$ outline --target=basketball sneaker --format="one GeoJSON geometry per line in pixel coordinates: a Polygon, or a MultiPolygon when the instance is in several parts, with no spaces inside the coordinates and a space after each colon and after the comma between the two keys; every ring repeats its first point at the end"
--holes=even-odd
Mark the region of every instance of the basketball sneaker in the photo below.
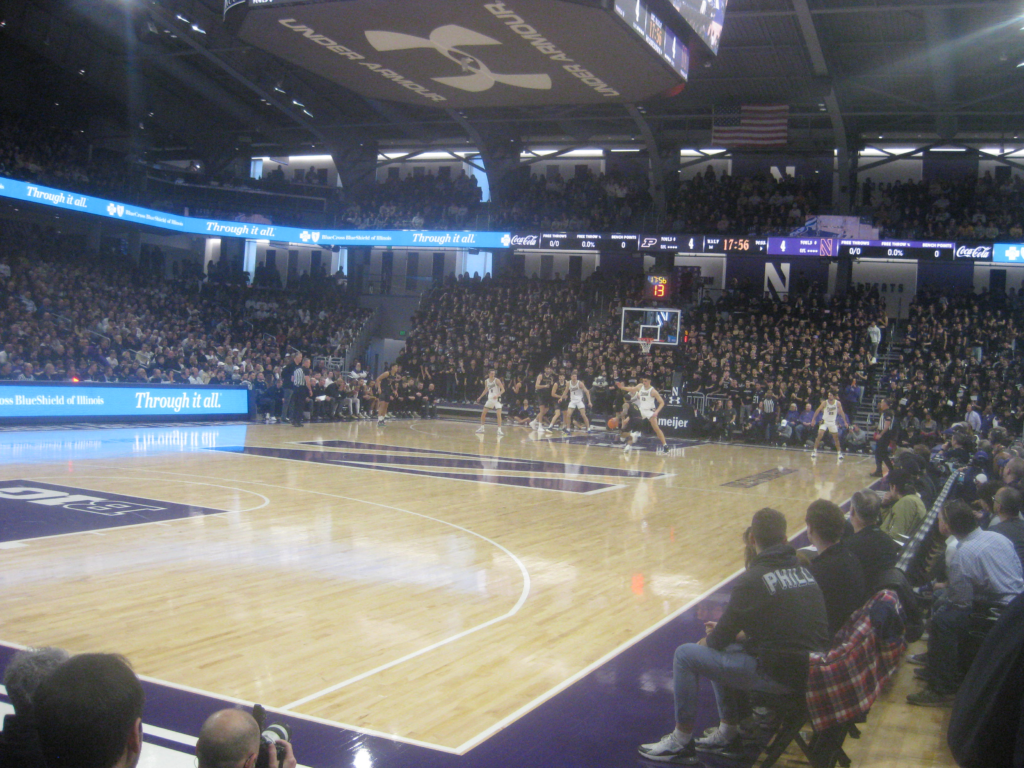
{"type": "Polygon", "coordinates": [[[502,429],[500,428],[498,428],[496,433],[498,437],[504,436],[504,433],[502,429]]]}
{"type": "Polygon", "coordinates": [[[817,458],[818,453],[816,449],[812,449],[811,456],[811,458],[817,458]]]}
{"type": "Polygon", "coordinates": [[[485,428],[482,424],[476,431],[477,435],[485,432],[485,428]]]}
{"type": "Polygon", "coordinates": [[[539,426],[539,422],[535,419],[529,423],[530,428],[537,429],[539,426]]]}
{"type": "Polygon", "coordinates": [[[837,460],[839,461],[843,461],[845,457],[846,456],[842,453],[838,453],[837,456],[837,460]]]}
{"type": "Polygon", "coordinates": [[[657,742],[639,745],[638,752],[646,759],[654,761],[686,765],[699,765],[700,763],[696,755],[694,740],[690,739],[685,744],[681,744],[674,733],[670,733],[657,742]]]}
{"type": "Polygon", "coordinates": [[[627,442],[624,447],[624,453],[626,454],[630,453],[633,447],[632,443],[627,442]]]}

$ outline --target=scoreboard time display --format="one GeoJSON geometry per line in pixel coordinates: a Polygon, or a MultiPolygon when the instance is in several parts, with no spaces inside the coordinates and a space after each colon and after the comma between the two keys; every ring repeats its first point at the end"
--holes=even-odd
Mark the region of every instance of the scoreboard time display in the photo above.
{"type": "Polygon", "coordinates": [[[678,290],[675,277],[672,275],[658,274],[649,274],[645,275],[644,296],[645,301],[666,301],[674,298],[678,290]]]}

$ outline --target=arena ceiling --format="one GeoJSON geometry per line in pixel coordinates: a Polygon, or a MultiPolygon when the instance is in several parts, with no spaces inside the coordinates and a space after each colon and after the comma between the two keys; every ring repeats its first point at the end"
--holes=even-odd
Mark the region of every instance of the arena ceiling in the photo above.
{"type": "Polygon", "coordinates": [[[661,146],[710,147],[713,109],[748,104],[790,104],[790,148],[795,152],[826,151],[841,145],[853,148],[879,142],[1014,141],[1024,125],[1024,0],[729,0],[718,57],[703,49],[693,51],[689,82],[678,96],[652,98],[639,105],[492,107],[455,111],[381,101],[361,96],[243,42],[222,21],[224,0],[0,0],[0,73],[5,79],[5,109],[27,108],[88,131],[100,144],[121,142],[153,156],[203,157],[212,154],[296,154],[354,142],[377,141],[384,148],[456,147],[493,133],[520,139],[528,146],[578,146],[642,141],[648,131],[661,146]]]}

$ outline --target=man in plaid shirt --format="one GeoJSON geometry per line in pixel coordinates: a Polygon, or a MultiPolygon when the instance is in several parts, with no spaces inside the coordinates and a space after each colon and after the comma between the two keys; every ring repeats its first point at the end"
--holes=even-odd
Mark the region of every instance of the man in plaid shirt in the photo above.
{"type": "Polygon", "coordinates": [[[707,637],[699,643],[681,645],[676,649],[673,668],[676,729],[658,742],[640,745],[639,753],[648,760],[698,765],[697,750],[727,756],[735,746],[740,718],[739,690],[783,694],[802,690],[806,684],[809,652],[825,650],[829,645],[827,615],[822,592],[809,570],[801,565],[792,546],[787,543],[785,517],[778,510],[764,508],[753,515],[751,534],[757,553],[744,574],[739,577],[720,621],[706,623],[707,637]],[[712,734],[697,741],[692,737],[698,697],[698,675],[708,678],[714,687],[721,723],[712,734]]]}

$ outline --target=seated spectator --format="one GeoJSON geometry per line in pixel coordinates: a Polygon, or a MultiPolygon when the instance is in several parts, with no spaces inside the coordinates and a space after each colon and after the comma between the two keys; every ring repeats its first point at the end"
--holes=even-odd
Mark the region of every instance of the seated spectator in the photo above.
{"type": "Polygon", "coordinates": [[[3,681],[15,713],[4,716],[3,730],[0,734],[0,765],[4,768],[46,768],[36,731],[33,707],[33,700],[39,686],[61,664],[69,658],[69,654],[61,648],[46,647],[20,651],[15,654],[5,671],[3,681]]]}
{"type": "Polygon", "coordinates": [[[988,528],[991,531],[1007,537],[1013,545],[1018,557],[1024,566],[1024,520],[1021,516],[1022,506],[1024,504],[1022,495],[1017,489],[1010,487],[1005,487],[996,491],[994,498],[994,510],[997,521],[988,528]]]}
{"type": "Polygon", "coordinates": [[[75,656],[58,667],[38,688],[34,706],[40,745],[48,768],[136,768],[142,749],[142,715],[144,696],[142,686],[125,658],[117,655],[93,653],[75,656]]]}
{"type": "Polygon", "coordinates": [[[861,490],[852,495],[850,506],[850,521],[853,533],[847,536],[844,540],[846,547],[859,561],[862,567],[865,585],[869,593],[874,591],[883,573],[896,565],[901,546],[879,528],[881,508],[881,499],[873,490],[861,490]]]}
{"type": "Polygon", "coordinates": [[[737,740],[740,717],[739,691],[757,691],[779,694],[803,690],[806,682],[808,653],[828,648],[828,624],[823,595],[810,572],[799,564],[794,550],[786,541],[786,518],[774,509],[766,508],[754,513],[750,532],[757,553],[746,572],[739,577],[720,621],[705,623],[707,637],[699,643],[680,645],[675,651],[673,671],[676,728],[658,742],[640,745],[639,753],[649,760],[699,765],[693,733],[698,701],[698,675],[709,678],[715,690],[720,720],[719,727],[698,746],[711,752],[727,750],[737,740]]]}
{"type": "Polygon", "coordinates": [[[893,469],[888,475],[889,490],[882,503],[883,507],[888,507],[881,520],[881,529],[892,538],[901,544],[914,532],[926,516],[927,511],[910,476],[905,470],[893,469]]]}
{"type": "Polygon", "coordinates": [[[950,563],[949,581],[943,600],[934,607],[930,627],[925,672],[926,689],[907,696],[908,703],[921,706],[946,706],[951,704],[960,683],[959,647],[968,630],[972,603],[976,600],[985,600],[1006,605],[1024,591],[1024,571],[1012,544],[1008,538],[997,533],[981,530],[971,508],[963,501],[956,500],[946,503],[940,514],[945,524],[958,542],[950,563]]]}
{"type": "Polygon", "coordinates": [[[869,435],[856,424],[851,424],[844,436],[842,443],[842,450],[849,453],[870,453],[869,435]]]}
{"type": "MultiPolygon", "coordinates": [[[[209,716],[201,728],[196,745],[197,768],[252,768],[256,764],[261,746],[259,726],[251,714],[241,709],[222,709],[209,716]]],[[[268,768],[295,768],[297,764],[292,752],[291,743],[280,739],[277,743],[285,746],[286,756],[279,765],[276,747],[268,750],[268,768]]]]}
{"type": "Polygon", "coordinates": [[[809,506],[806,513],[807,536],[818,553],[808,566],[823,594],[828,620],[830,638],[834,636],[853,612],[863,604],[867,597],[864,574],[859,560],[848,548],[842,540],[845,519],[839,507],[833,502],[819,499],[809,506]]]}

